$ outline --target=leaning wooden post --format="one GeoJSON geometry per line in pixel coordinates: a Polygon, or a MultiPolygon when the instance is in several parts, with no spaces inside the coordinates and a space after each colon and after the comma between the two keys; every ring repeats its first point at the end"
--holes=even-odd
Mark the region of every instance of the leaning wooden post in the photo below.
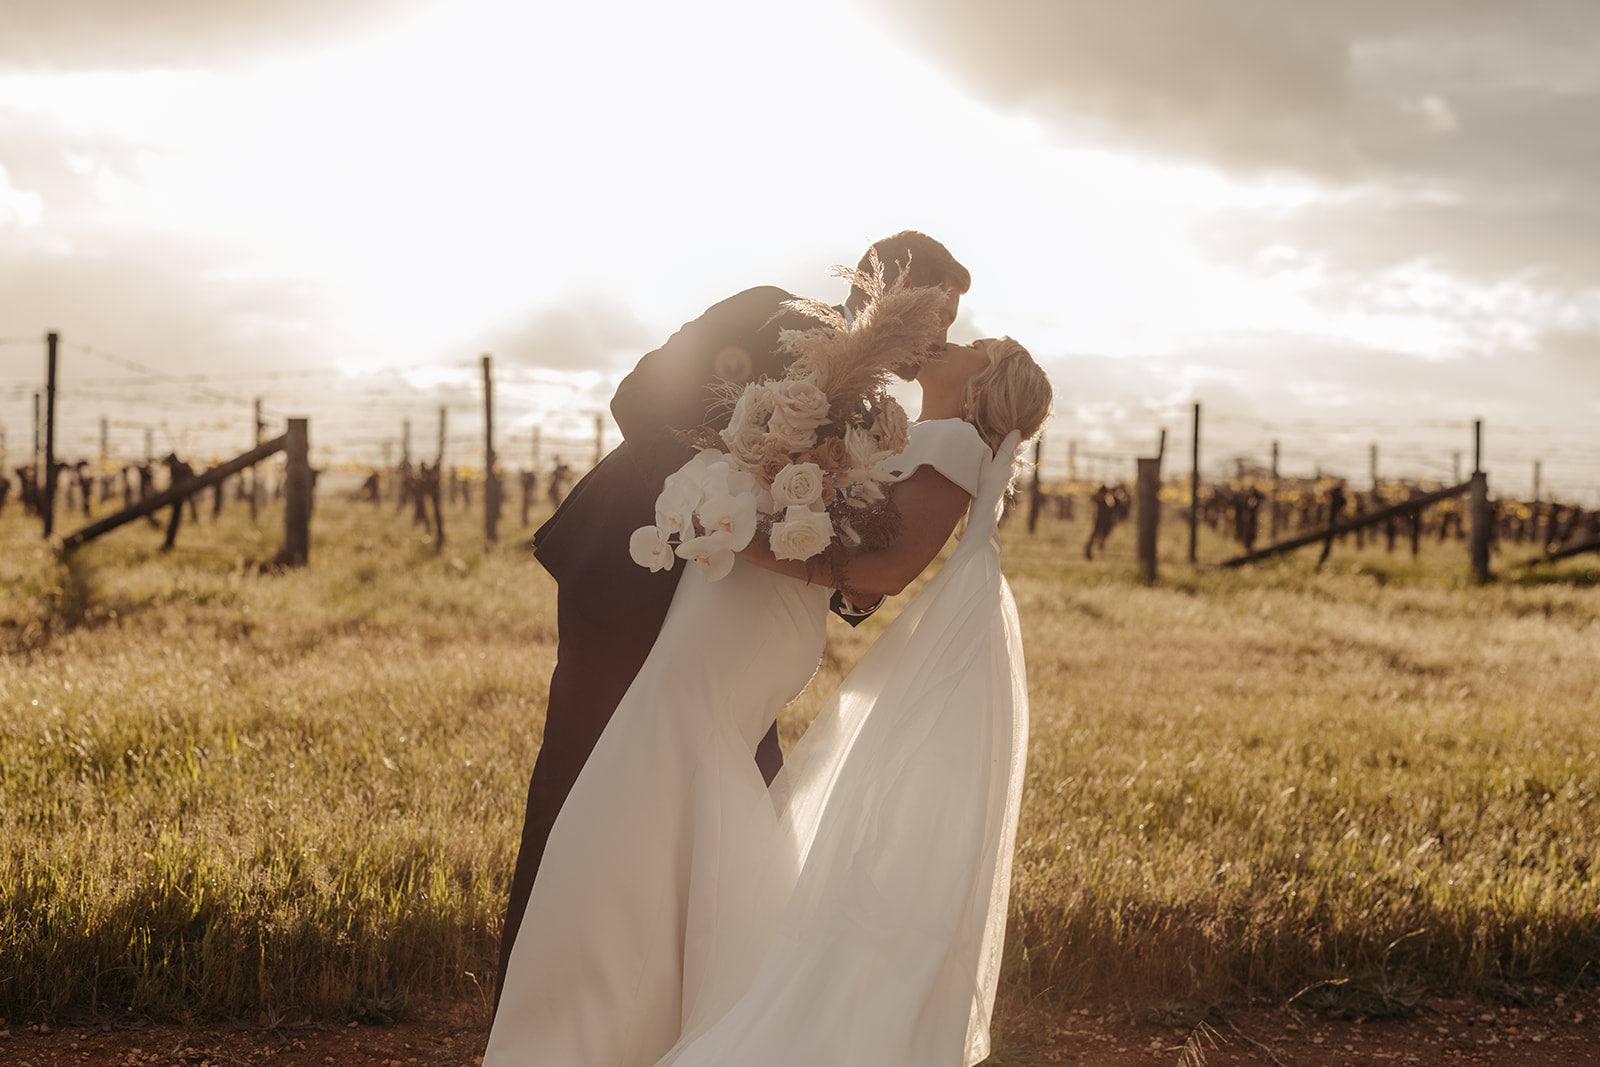
{"type": "Polygon", "coordinates": [[[290,418],[288,422],[285,447],[286,462],[285,499],[285,542],[281,561],[288,566],[302,566],[308,564],[310,540],[309,528],[312,505],[312,473],[309,460],[308,423],[307,418],[290,418]]]}
{"type": "Polygon", "coordinates": [[[491,354],[483,354],[481,358],[484,389],[485,459],[485,480],[484,493],[485,515],[485,538],[487,544],[494,545],[497,540],[497,524],[500,508],[500,494],[495,472],[496,459],[493,434],[493,392],[492,359],[491,354]]]}
{"type": "Polygon", "coordinates": [[[593,464],[597,466],[603,457],[604,453],[604,420],[602,414],[596,413],[594,417],[594,453],[593,464]]]}
{"type": "Polygon", "coordinates": [[[36,483],[40,488],[40,511],[43,522],[43,536],[49,538],[53,532],[54,509],[57,486],[57,472],[54,453],[58,334],[50,331],[47,335],[47,375],[45,409],[45,428],[43,466],[42,472],[36,470],[36,483]]]}
{"type": "Polygon", "coordinates": [[[1161,458],[1137,458],[1137,548],[1139,572],[1144,581],[1152,583],[1157,579],[1157,540],[1159,517],[1159,499],[1161,458]]]}

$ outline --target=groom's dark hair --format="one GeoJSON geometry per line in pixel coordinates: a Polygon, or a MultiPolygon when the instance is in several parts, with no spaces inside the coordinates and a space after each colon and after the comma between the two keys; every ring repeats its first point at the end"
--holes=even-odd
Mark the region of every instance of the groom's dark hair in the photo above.
{"type": "MultiPolygon", "coordinates": [[[[937,240],[917,231],[903,231],[874,243],[862,257],[857,269],[863,272],[871,271],[871,253],[875,251],[884,268],[885,283],[896,279],[909,263],[909,282],[914,286],[947,285],[960,294],[965,294],[971,286],[970,272],[937,240]]],[[[858,311],[867,302],[867,294],[853,284],[845,304],[853,312],[858,311]]]]}

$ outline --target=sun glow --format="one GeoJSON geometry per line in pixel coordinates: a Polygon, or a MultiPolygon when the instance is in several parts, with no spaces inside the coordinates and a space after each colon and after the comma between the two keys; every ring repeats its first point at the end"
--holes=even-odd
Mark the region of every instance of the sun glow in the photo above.
{"type": "MultiPolygon", "coordinates": [[[[622,369],[710,304],[752,284],[772,284],[834,302],[846,292],[827,268],[855,260],[867,241],[910,226],[941,238],[974,274],[951,339],[1010,334],[1062,377],[1063,408],[1094,419],[1096,394],[1117,389],[1120,412],[1208,396],[1309,410],[1368,391],[1264,380],[1259,352],[1273,346],[1297,354],[1270,369],[1385,353],[1436,364],[1538,350],[1553,336],[1594,334],[1593,294],[1517,280],[1471,281],[1442,261],[1348,262],[1307,213],[1381,219],[1414,201],[1442,211],[1460,207],[1449,191],[1275,176],[1234,177],[1213,166],[1089,142],[1039,112],[990,105],[859,3],[821,0],[795,13],[735,0],[690,0],[688,4],[539,5],[463,0],[392,8],[381,23],[294,50],[192,70],[0,73],[0,147],[24,146],[0,161],[0,230],[12,279],[38,287],[12,301],[27,313],[0,318],[0,336],[32,336],[49,328],[154,365],[168,358],[184,372],[333,367],[351,380],[436,364],[435,389],[469,389],[478,353],[495,350],[505,372],[537,368],[551,380],[505,390],[519,427],[548,417],[592,424],[622,369]],[[580,343],[537,350],[534,327],[564,314],[580,343]]],[[[1593,400],[1572,388],[1552,397],[1557,415],[1593,413],[1593,400]]],[[[27,424],[24,390],[0,414],[14,426],[27,424]]]]}

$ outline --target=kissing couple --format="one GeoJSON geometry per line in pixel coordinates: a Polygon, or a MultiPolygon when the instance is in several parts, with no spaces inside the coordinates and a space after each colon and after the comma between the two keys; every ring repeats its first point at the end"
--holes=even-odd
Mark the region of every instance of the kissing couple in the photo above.
{"type": "Polygon", "coordinates": [[[508,908],[486,1067],[585,1067],[975,1064],[988,1054],[1027,741],[1027,694],[1018,616],[1000,567],[996,525],[1022,450],[1050,413],[1051,383],[1024,348],[1007,337],[954,346],[945,340],[971,276],[938,241],[910,230],[874,243],[853,272],[847,300],[835,308],[770,287],[749,289],[712,307],[638,362],[611,401],[625,440],[588,473],[534,538],[535,555],[558,581],[558,652],[508,908]],[[855,624],[927,570],[965,516],[959,544],[852,669],[784,762],[774,720],[811,680],[823,651],[830,608],[855,624]],[[920,383],[921,413],[911,425],[885,388],[892,372],[920,383]]]}

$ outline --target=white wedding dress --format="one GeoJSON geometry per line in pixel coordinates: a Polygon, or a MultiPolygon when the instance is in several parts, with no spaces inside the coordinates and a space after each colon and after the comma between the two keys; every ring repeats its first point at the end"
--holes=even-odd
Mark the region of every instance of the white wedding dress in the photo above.
{"type": "Polygon", "coordinates": [[[905,475],[926,463],[975,495],[967,527],[951,557],[875,643],[813,722],[769,793],[753,761],[754,748],[780,709],[809,681],[823,649],[828,591],[740,562],[719,582],[684,576],[653,651],[607,727],[555,822],[513,951],[484,1067],[648,1067],[974,1064],[984,1057],[1000,959],[1026,740],[1027,707],[1019,628],[992,534],[1015,454],[1015,434],[994,458],[970,425],[956,419],[915,424],[906,451],[884,465],[905,475]]]}

